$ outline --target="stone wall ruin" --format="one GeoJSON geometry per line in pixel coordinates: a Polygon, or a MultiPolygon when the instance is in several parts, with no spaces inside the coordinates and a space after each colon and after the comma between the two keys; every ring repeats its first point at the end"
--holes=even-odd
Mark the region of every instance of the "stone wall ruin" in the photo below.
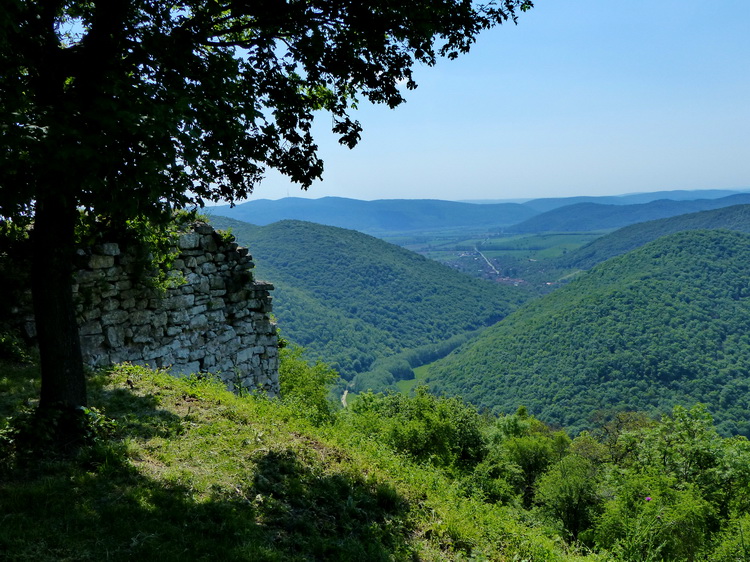
{"type": "Polygon", "coordinates": [[[174,273],[184,278],[184,283],[162,292],[141,281],[133,273],[136,263],[135,253],[114,243],[104,243],[78,253],[83,266],[77,271],[73,288],[77,302],[81,343],[85,362],[94,367],[124,362],[168,369],[177,374],[212,372],[225,381],[230,390],[246,389],[263,391],[272,395],[278,394],[278,339],[275,326],[270,317],[272,284],[254,280],[249,271],[254,265],[247,249],[240,247],[229,237],[223,237],[206,223],[196,223],[178,239],[179,255],[174,263],[174,273]]]}

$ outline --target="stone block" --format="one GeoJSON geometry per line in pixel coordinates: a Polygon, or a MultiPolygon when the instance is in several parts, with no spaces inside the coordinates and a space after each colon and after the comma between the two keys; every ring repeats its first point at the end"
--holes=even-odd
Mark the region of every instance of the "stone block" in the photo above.
{"type": "Polygon", "coordinates": [[[252,350],[245,348],[238,351],[236,358],[236,363],[242,363],[246,362],[250,360],[252,356],[252,350]]]}
{"type": "Polygon", "coordinates": [[[107,345],[111,348],[116,349],[121,347],[124,345],[125,335],[125,329],[121,326],[108,326],[105,331],[105,336],[107,345]]]}
{"type": "Polygon", "coordinates": [[[81,336],[80,340],[82,351],[90,355],[95,350],[99,349],[104,342],[104,335],[88,335],[86,336],[81,336]]]}
{"type": "Polygon", "coordinates": [[[181,324],[185,324],[189,321],[190,317],[187,311],[183,309],[184,310],[179,310],[168,313],[169,323],[173,325],[181,324]]]}
{"type": "Polygon", "coordinates": [[[195,349],[191,351],[190,352],[188,357],[189,361],[196,361],[202,359],[206,356],[206,353],[204,349],[195,349]]]}
{"type": "Polygon", "coordinates": [[[202,263],[201,270],[204,275],[209,275],[213,274],[217,272],[217,267],[214,263],[210,262],[207,262],[203,264],[202,263]]]}
{"type": "Polygon", "coordinates": [[[163,299],[162,304],[162,308],[166,310],[177,310],[184,309],[190,307],[194,304],[195,300],[195,295],[177,295],[163,299]]]}
{"type": "Polygon", "coordinates": [[[133,326],[138,326],[142,325],[147,324],[149,325],[153,323],[154,313],[150,311],[146,310],[137,310],[130,312],[128,318],[128,322],[133,326]]]}
{"type": "Polygon", "coordinates": [[[156,327],[163,327],[167,326],[168,317],[166,312],[158,312],[151,315],[151,324],[156,327]]]}
{"type": "Polygon", "coordinates": [[[226,281],[221,277],[217,275],[210,278],[209,287],[212,291],[222,290],[226,291],[226,281]]]}
{"type": "Polygon", "coordinates": [[[114,257],[111,255],[103,255],[95,254],[89,257],[88,267],[93,270],[97,270],[110,268],[114,266],[114,257]]]}
{"type": "Polygon", "coordinates": [[[101,254],[108,256],[119,256],[121,252],[120,251],[120,246],[116,243],[103,243],[98,249],[101,254]]]}
{"type": "Polygon", "coordinates": [[[96,320],[87,322],[79,327],[79,335],[82,336],[102,334],[103,333],[101,323],[96,320]]]}
{"type": "Polygon", "coordinates": [[[209,309],[208,308],[207,304],[200,304],[198,305],[193,307],[187,310],[188,315],[192,317],[199,315],[207,311],[209,309]]]}
{"type": "Polygon", "coordinates": [[[128,312],[121,310],[115,310],[110,312],[102,314],[101,321],[104,326],[116,324],[121,324],[127,321],[128,317],[128,312]]]}
{"type": "Polygon", "coordinates": [[[208,252],[212,253],[217,251],[218,247],[214,238],[210,233],[209,235],[204,235],[201,240],[201,247],[208,252]]]}
{"type": "Polygon", "coordinates": [[[200,372],[201,368],[200,362],[196,361],[195,362],[185,363],[179,363],[173,364],[170,370],[173,373],[184,376],[200,372]]]}
{"type": "Polygon", "coordinates": [[[226,317],[223,310],[216,310],[205,313],[208,320],[211,325],[221,325],[226,321],[226,317]]]}
{"type": "Polygon", "coordinates": [[[118,309],[122,307],[120,301],[115,298],[106,298],[101,303],[101,309],[105,312],[110,312],[118,309]]]}
{"type": "Polygon", "coordinates": [[[178,240],[178,246],[180,250],[190,250],[195,249],[199,247],[200,240],[200,236],[194,232],[186,233],[181,235],[178,240]]]}
{"type": "Polygon", "coordinates": [[[202,314],[196,315],[198,316],[193,316],[190,320],[189,324],[192,329],[198,329],[205,328],[208,324],[208,320],[206,316],[202,314]]]}

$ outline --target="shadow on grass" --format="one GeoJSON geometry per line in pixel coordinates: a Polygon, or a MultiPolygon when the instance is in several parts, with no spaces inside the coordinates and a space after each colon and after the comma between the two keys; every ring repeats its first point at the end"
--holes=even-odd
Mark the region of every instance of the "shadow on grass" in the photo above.
{"type": "Polygon", "coordinates": [[[0,360],[0,417],[7,417],[17,413],[19,409],[38,399],[40,390],[39,368],[35,365],[8,363],[0,360]]]}
{"type": "MultiPolygon", "coordinates": [[[[265,561],[314,560],[409,560],[417,558],[409,542],[408,505],[389,484],[373,482],[360,475],[326,470],[319,456],[290,448],[250,452],[247,473],[241,475],[233,486],[216,486],[212,493],[199,495],[190,487],[190,474],[171,467],[170,477],[159,481],[136,469],[127,459],[124,443],[118,439],[84,450],[76,462],[58,462],[37,466],[32,473],[10,473],[0,480],[0,560],[158,560],[162,562],[185,560],[240,560],[265,561]]],[[[167,437],[180,431],[180,417],[160,408],[154,396],[138,396],[126,389],[104,390],[100,388],[108,415],[118,418],[120,438],[167,437]]]]}

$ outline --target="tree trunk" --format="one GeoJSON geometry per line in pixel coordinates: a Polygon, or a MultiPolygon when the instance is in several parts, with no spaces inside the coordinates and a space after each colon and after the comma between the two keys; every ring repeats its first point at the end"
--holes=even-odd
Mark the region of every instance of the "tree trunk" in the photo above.
{"type": "Polygon", "coordinates": [[[75,246],[75,228],[78,212],[73,200],[59,194],[44,194],[37,199],[33,235],[32,278],[32,292],[41,364],[42,379],[40,409],[60,408],[69,410],[86,405],[86,389],[81,350],[72,291],[72,280],[75,246]]]}

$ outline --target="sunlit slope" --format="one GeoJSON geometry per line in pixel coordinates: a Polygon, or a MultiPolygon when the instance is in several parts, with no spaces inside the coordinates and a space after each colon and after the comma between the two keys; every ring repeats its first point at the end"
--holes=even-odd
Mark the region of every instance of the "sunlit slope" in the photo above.
{"type": "Polygon", "coordinates": [[[480,338],[431,367],[428,380],[436,392],[461,395],[467,400],[496,411],[510,412],[522,404],[544,420],[579,430],[587,427],[597,410],[632,409],[655,413],[670,410],[674,404],[706,403],[724,433],[750,433],[750,235],[724,231],[693,231],[669,235],[628,254],[606,261],[563,288],[528,305],[486,331],[480,338]]]}
{"type": "Polygon", "coordinates": [[[451,337],[498,321],[529,296],[522,288],[502,286],[470,277],[412,252],[359,232],[298,221],[283,221],[263,227],[252,226],[215,216],[212,223],[219,228],[230,227],[240,243],[249,247],[257,265],[256,276],[274,283],[274,312],[284,337],[307,348],[309,354],[332,364],[347,378],[367,370],[375,359],[429,343],[443,341],[451,337]]]}

